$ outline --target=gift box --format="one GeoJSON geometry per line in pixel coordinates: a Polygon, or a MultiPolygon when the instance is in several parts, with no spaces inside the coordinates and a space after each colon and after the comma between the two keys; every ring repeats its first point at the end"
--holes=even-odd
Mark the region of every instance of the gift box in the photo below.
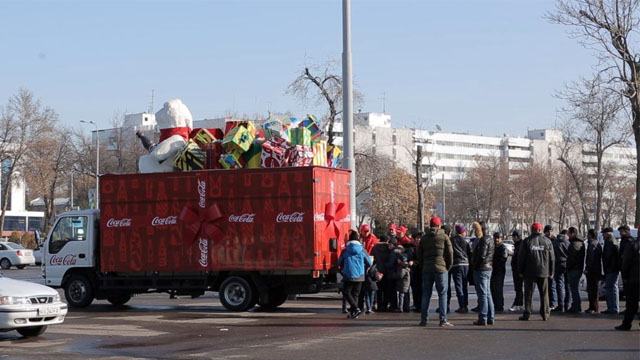
{"type": "Polygon", "coordinates": [[[283,139],[275,137],[265,142],[262,146],[261,159],[261,167],[266,168],[286,167],[288,163],[290,148],[289,144],[283,139]]]}
{"type": "Polygon", "coordinates": [[[207,144],[205,151],[206,158],[205,167],[207,169],[222,169],[223,167],[219,160],[224,151],[221,140],[218,140],[211,143],[207,144]]]}
{"type": "Polygon", "coordinates": [[[236,152],[240,154],[248,150],[254,140],[255,136],[248,131],[244,126],[240,126],[234,128],[227,133],[222,142],[222,145],[225,150],[230,153],[236,152]]]}
{"type": "Polygon", "coordinates": [[[236,128],[241,127],[243,127],[248,130],[248,131],[254,138],[256,135],[256,130],[255,126],[252,121],[227,121],[225,124],[225,136],[229,134],[229,132],[236,128]]]}
{"type": "Polygon", "coordinates": [[[328,145],[327,148],[327,165],[330,167],[338,167],[338,166],[340,159],[341,149],[338,147],[334,145],[328,145]]]}
{"type": "MultiPolygon", "coordinates": [[[[224,136],[224,133],[222,129],[216,128],[207,128],[206,130],[217,140],[221,140],[224,136]]],[[[199,131],[204,128],[193,128],[189,136],[189,138],[194,138],[199,131]]]]}
{"type": "Polygon", "coordinates": [[[217,140],[216,138],[208,129],[200,128],[194,135],[192,131],[192,134],[191,139],[202,149],[206,151],[207,144],[211,143],[217,140]]]}
{"type": "Polygon", "coordinates": [[[307,129],[311,132],[311,140],[314,141],[319,138],[322,134],[322,131],[318,125],[316,120],[314,116],[312,115],[307,115],[307,119],[306,117],[303,121],[302,120],[298,126],[299,127],[303,127],[307,129]]]}
{"type": "Polygon", "coordinates": [[[251,145],[249,149],[241,155],[245,163],[245,168],[261,168],[261,158],[263,141],[255,140],[251,145]]]}
{"type": "Polygon", "coordinates": [[[300,122],[297,118],[293,117],[286,116],[280,119],[280,120],[283,125],[284,125],[285,129],[295,128],[298,127],[298,126],[300,122]]]}
{"type": "Polygon", "coordinates": [[[200,148],[191,138],[180,152],[176,154],[174,161],[174,166],[178,168],[183,171],[202,170],[205,166],[206,158],[205,151],[200,148]]]}
{"type": "Polygon", "coordinates": [[[322,140],[317,142],[312,142],[312,151],[314,155],[313,161],[313,165],[318,166],[327,166],[327,142],[322,140]]]}
{"type": "Polygon", "coordinates": [[[277,120],[272,120],[264,124],[264,136],[266,140],[270,139],[274,137],[279,137],[285,140],[289,141],[289,135],[288,131],[281,121],[277,120]]]}
{"type": "Polygon", "coordinates": [[[292,147],[289,161],[289,165],[298,167],[305,166],[309,166],[313,165],[314,154],[313,153],[310,146],[302,145],[297,145],[292,147]]]}
{"type": "Polygon", "coordinates": [[[220,156],[219,162],[223,168],[228,169],[239,169],[244,167],[245,163],[240,154],[236,152],[232,152],[230,153],[225,153],[220,156]]]}
{"type": "Polygon", "coordinates": [[[311,131],[303,127],[299,127],[297,128],[293,128],[289,130],[289,141],[292,146],[298,145],[302,145],[311,146],[311,131]]]}

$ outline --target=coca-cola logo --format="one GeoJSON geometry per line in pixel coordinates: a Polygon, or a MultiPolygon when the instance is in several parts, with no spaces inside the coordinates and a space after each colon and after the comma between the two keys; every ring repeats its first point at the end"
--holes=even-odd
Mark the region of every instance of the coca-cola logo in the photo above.
{"type": "Polygon", "coordinates": [[[107,221],[106,226],[110,228],[119,227],[130,227],[131,225],[131,219],[129,218],[117,219],[111,218],[107,221]]]}
{"type": "Polygon", "coordinates": [[[173,225],[177,224],[177,216],[159,217],[157,217],[157,216],[153,218],[152,223],[151,221],[152,226],[156,226],[173,225]]]}
{"type": "Polygon", "coordinates": [[[208,251],[209,253],[208,246],[208,241],[207,239],[199,238],[199,245],[200,255],[199,264],[203,267],[207,267],[208,265],[208,251]]]}
{"type": "Polygon", "coordinates": [[[254,223],[255,213],[245,213],[247,214],[235,215],[233,214],[229,216],[228,220],[229,222],[244,223],[254,223]]]}
{"type": "Polygon", "coordinates": [[[314,221],[325,221],[325,214],[323,213],[315,213],[314,216],[314,221]]]}
{"type": "Polygon", "coordinates": [[[277,223],[302,223],[304,219],[304,213],[302,212],[294,212],[290,214],[285,214],[282,212],[277,215],[276,220],[277,223]]]}
{"type": "Polygon", "coordinates": [[[206,202],[205,204],[206,196],[206,182],[201,180],[197,180],[197,186],[199,197],[199,205],[201,208],[205,208],[206,202]]]}
{"type": "Polygon", "coordinates": [[[63,257],[61,256],[52,255],[50,259],[50,265],[55,266],[64,266],[75,265],[77,260],[77,256],[72,254],[68,254],[63,257]]]}

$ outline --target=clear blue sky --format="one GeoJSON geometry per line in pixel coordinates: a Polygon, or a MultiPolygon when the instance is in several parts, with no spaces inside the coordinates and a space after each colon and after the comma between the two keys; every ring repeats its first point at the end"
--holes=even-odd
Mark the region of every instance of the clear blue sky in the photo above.
{"type": "MultiPolygon", "coordinates": [[[[247,114],[290,111],[301,116],[308,112],[321,116],[325,109],[301,104],[284,91],[305,65],[342,57],[341,1],[247,1],[0,1],[0,104],[21,87],[31,89],[43,102],[56,110],[64,123],[77,127],[79,119],[94,120],[102,127],[108,127],[115,112],[144,112],[149,106],[151,89],[155,90],[155,111],[168,99],[179,97],[188,105],[195,119],[219,117],[230,111],[247,114]]],[[[553,92],[566,82],[591,73],[594,57],[566,35],[566,28],[548,23],[542,15],[555,7],[555,1],[454,1],[378,1],[352,0],[352,19],[354,75],[358,88],[366,96],[362,111],[382,112],[382,96],[386,93],[386,109],[395,125],[433,129],[437,123],[446,131],[467,131],[489,135],[524,135],[527,128],[552,127],[561,102],[553,98],[553,92]]]]}

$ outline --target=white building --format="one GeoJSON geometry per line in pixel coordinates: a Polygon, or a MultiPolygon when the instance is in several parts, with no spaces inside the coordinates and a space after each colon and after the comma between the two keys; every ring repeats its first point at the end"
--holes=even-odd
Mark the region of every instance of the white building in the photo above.
{"type": "MultiPolygon", "coordinates": [[[[10,236],[12,232],[16,231],[20,233],[33,230],[41,230],[43,222],[44,213],[40,211],[30,211],[26,210],[26,184],[20,173],[14,173],[8,197],[7,211],[5,215],[5,222],[1,236],[4,237],[10,236]]],[[[2,176],[0,179],[0,187],[3,191],[0,194],[1,197],[4,192],[5,186],[5,161],[2,164],[2,176]]],[[[1,206],[5,204],[5,199],[0,198],[0,202],[1,206]]]]}

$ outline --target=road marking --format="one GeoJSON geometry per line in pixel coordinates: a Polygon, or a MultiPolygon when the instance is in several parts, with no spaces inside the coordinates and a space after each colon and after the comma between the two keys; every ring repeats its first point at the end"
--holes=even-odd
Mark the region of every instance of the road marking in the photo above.
{"type": "Polygon", "coordinates": [[[238,324],[258,321],[255,319],[233,318],[222,318],[202,317],[190,319],[164,319],[162,315],[141,315],[139,316],[129,316],[120,318],[108,317],[98,317],[93,319],[98,320],[115,320],[122,321],[122,320],[138,322],[152,322],[161,323],[184,324],[238,324]]]}
{"type": "Polygon", "coordinates": [[[52,333],[95,336],[112,336],[135,337],[149,337],[167,334],[166,332],[155,331],[143,328],[139,326],[131,325],[105,325],[101,324],[91,325],[68,325],[64,324],[55,327],[48,330],[48,332],[52,333]]]}
{"type": "Polygon", "coordinates": [[[66,343],[72,339],[50,340],[43,340],[39,339],[36,341],[26,341],[23,339],[16,339],[18,340],[9,341],[5,343],[0,343],[0,347],[8,347],[9,344],[13,348],[31,348],[52,347],[62,345],[66,343]]]}

